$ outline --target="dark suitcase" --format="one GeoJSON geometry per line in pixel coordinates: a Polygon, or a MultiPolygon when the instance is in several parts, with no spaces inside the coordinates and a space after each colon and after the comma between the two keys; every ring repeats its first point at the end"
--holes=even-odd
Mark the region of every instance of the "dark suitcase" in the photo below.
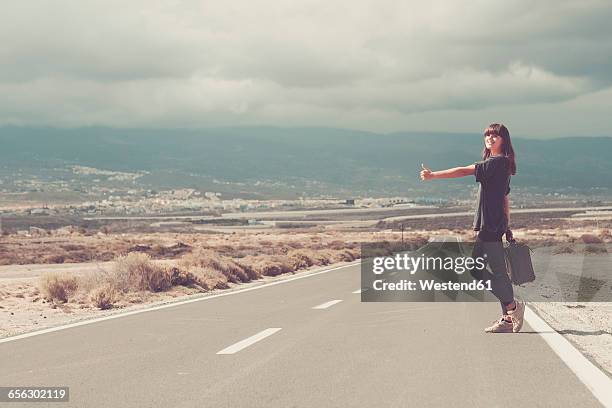
{"type": "Polygon", "coordinates": [[[514,285],[521,285],[535,280],[535,274],[531,259],[531,249],[525,244],[518,243],[513,239],[505,248],[505,255],[508,274],[511,280],[514,285]]]}

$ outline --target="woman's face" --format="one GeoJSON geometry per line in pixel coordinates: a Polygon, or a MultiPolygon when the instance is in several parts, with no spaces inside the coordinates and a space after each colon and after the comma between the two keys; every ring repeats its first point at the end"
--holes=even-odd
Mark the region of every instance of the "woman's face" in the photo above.
{"type": "Polygon", "coordinates": [[[484,136],[485,147],[490,150],[498,152],[501,152],[502,147],[504,141],[502,137],[496,134],[489,134],[484,136]]]}

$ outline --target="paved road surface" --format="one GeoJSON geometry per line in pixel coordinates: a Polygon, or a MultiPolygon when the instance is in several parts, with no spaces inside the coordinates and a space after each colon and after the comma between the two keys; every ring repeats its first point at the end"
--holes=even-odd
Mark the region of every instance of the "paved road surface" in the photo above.
{"type": "MultiPolygon", "coordinates": [[[[0,344],[0,386],[70,386],[70,403],[28,404],[24,406],[83,407],[404,407],[412,406],[495,407],[523,406],[536,407],[596,407],[600,405],[588,390],[537,334],[528,325],[521,334],[493,335],[483,333],[482,328],[497,317],[499,305],[492,303],[361,303],[359,294],[353,292],[360,287],[359,264],[283,284],[96,323],[0,344]]],[[[0,406],[15,407],[25,405],[1,402],[0,406]]]]}

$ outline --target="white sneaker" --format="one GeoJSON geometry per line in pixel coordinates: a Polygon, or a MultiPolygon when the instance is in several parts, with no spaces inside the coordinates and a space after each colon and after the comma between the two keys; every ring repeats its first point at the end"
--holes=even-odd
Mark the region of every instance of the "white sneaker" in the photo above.
{"type": "Polygon", "coordinates": [[[512,333],[513,331],[513,325],[511,322],[507,321],[502,317],[494,322],[492,326],[485,328],[484,331],[488,333],[512,333]]]}
{"type": "Polygon", "coordinates": [[[509,316],[510,316],[512,320],[513,330],[516,333],[520,331],[523,325],[524,319],[525,307],[525,303],[521,301],[515,300],[516,308],[507,312],[509,316]]]}

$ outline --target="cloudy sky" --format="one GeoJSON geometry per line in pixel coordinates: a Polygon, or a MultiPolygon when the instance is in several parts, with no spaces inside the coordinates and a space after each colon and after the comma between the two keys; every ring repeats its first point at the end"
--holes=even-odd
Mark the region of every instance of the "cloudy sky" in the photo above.
{"type": "Polygon", "coordinates": [[[503,121],[516,136],[612,135],[612,2],[607,0],[545,1],[385,1],[297,1],[219,0],[215,1],[93,0],[4,1],[0,18],[0,124],[49,125],[63,127],[102,125],[121,127],[201,127],[262,124],[285,126],[328,126],[385,132],[407,130],[480,132],[489,122],[503,121]]]}

